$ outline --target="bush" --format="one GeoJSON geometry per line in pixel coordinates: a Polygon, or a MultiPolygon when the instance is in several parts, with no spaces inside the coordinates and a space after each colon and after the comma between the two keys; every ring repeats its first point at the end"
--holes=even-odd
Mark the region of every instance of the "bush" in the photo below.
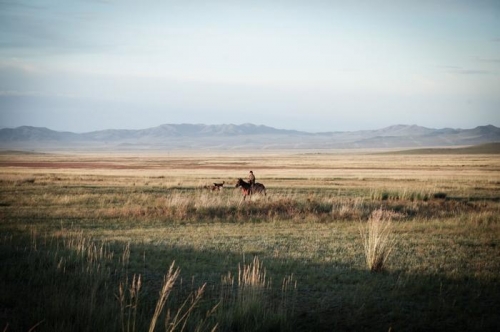
{"type": "Polygon", "coordinates": [[[438,199],[446,199],[447,195],[446,193],[442,192],[438,192],[433,194],[433,198],[438,199]]]}

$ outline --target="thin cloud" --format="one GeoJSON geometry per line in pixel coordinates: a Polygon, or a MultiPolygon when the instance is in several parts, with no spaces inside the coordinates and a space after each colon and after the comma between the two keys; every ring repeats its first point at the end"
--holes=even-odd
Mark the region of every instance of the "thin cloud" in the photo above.
{"type": "Polygon", "coordinates": [[[94,20],[94,11],[78,11],[72,8],[66,9],[63,16],[52,6],[32,6],[28,4],[8,2],[0,3],[0,54],[11,54],[32,55],[34,50],[40,54],[44,54],[91,53],[97,49],[102,49],[105,45],[94,40],[77,36],[87,30],[94,20]]]}
{"type": "Polygon", "coordinates": [[[8,69],[12,69],[27,73],[30,73],[37,74],[45,72],[40,68],[31,63],[22,60],[17,58],[12,58],[10,59],[0,59],[0,71],[3,70],[8,69]]]}
{"type": "Polygon", "coordinates": [[[28,91],[8,90],[0,90],[0,97],[47,97],[66,98],[71,99],[78,98],[78,96],[70,94],[56,93],[49,93],[38,91],[28,91]]]}
{"type": "Polygon", "coordinates": [[[464,75],[489,75],[493,73],[492,71],[480,69],[471,69],[465,68],[458,66],[442,65],[440,66],[436,66],[446,72],[451,74],[464,75]]]}
{"type": "Polygon", "coordinates": [[[36,91],[21,91],[11,90],[7,90],[5,91],[0,91],[0,97],[39,97],[44,95],[43,93],[36,91]]]}
{"type": "Polygon", "coordinates": [[[475,59],[478,60],[476,61],[487,63],[500,63],[500,58],[481,58],[479,57],[475,59]]]}
{"type": "Polygon", "coordinates": [[[463,69],[459,70],[456,70],[455,72],[456,74],[467,75],[488,75],[492,73],[491,71],[485,70],[467,69],[463,69]]]}

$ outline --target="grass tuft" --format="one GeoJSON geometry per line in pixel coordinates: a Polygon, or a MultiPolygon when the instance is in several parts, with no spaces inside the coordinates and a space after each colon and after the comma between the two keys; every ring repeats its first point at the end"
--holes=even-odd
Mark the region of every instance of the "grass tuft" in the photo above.
{"type": "Polygon", "coordinates": [[[267,277],[265,267],[256,255],[251,263],[238,266],[238,276],[236,289],[234,277],[229,271],[227,275],[222,277],[222,309],[219,313],[219,320],[223,328],[232,331],[259,331],[263,330],[278,331],[283,331],[292,330],[292,319],[297,286],[293,276],[284,277],[282,285],[280,302],[273,306],[271,286],[271,279],[267,277]]]}
{"type": "Polygon", "coordinates": [[[362,238],[366,262],[368,269],[372,272],[378,272],[383,271],[386,267],[386,263],[394,247],[393,229],[391,220],[393,211],[386,211],[382,209],[378,209],[373,211],[366,225],[360,227],[360,234],[362,238]]]}

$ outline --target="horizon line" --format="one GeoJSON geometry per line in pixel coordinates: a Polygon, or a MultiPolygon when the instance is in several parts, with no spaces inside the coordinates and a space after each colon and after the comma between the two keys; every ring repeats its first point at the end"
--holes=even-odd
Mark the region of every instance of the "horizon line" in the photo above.
{"type": "Polygon", "coordinates": [[[180,126],[182,125],[199,126],[241,126],[249,125],[257,127],[264,127],[284,131],[293,131],[311,134],[332,133],[340,133],[366,131],[376,131],[396,127],[416,127],[425,129],[438,130],[446,129],[461,130],[474,129],[480,127],[486,127],[491,126],[496,128],[500,128],[492,124],[478,125],[474,127],[467,128],[451,127],[446,127],[436,128],[423,126],[416,124],[395,124],[383,127],[372,129],[343,130],[321,131],[311,132],[313,131],[306,131],[298,129],[286,129],[263,124],[248,123],[248,122],[239,124],[231,123],[208,124],[202,123],[188,123],[184,122],[182,123],[164,123],[154,126],[136,129],[124,128],[112,128],[92,130],[79,132],[67,130],[52,129],[48,127],[44,126],[24,125],[20,125],[16,127],[0,127],[0,130],[9,129],[18,129],[23,127],[45,129],[58,132],[66,132],[78,134],[82,134],[96,132],[112,130],[140,131],[164,126],[180,126]]]}

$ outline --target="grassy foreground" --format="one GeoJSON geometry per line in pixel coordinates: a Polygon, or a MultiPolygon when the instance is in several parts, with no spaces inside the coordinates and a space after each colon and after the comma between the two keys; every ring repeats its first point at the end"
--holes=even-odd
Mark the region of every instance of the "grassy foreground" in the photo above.
{"type": "Polygon", "coordinates": [[[497,330],[500,316],[500,160],[497,155],[438,155],[296,154],[288,153],[245,156],[232,154],[178,154],[168,155],[97,155],[4,154],[0,156],[0,329],[6,331],[218,331],[451,330],[474,331],[497,330]],[[364,231],[378,219],[389,221],[389,255],[370,267],[371,248],[366,241],[373,241],[364,231]],[[268,194],[242,202],[240,192],[234,188],[235,180],[246,175],[251,168],[259,181],[267,186],[268,194]],[[212,191],[204,186],[224,181],[223,191],[212,191]]]}

